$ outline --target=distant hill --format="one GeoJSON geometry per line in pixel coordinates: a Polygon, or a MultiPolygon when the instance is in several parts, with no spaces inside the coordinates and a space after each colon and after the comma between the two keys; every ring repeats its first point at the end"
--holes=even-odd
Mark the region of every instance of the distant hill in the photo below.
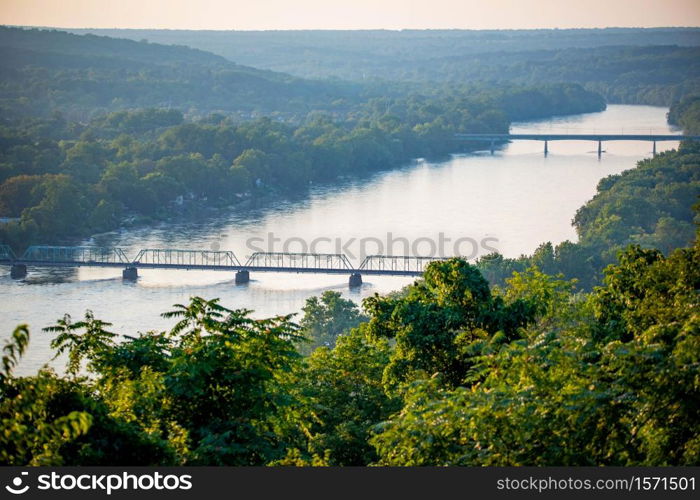
{"type": "Polygon", "coordinates": [[[285,72],[305,77],[356,77],[361,75],[349,73],[348,61],[354,66],[366,62],[364,69],[375,73],[381,63],[392,62],[401,64],[411,61],[420,61],[435,58],[481,54],[611,46],[650,46],[655,45],[700,46],[700,28],[607,28],[603,29],[475,30],[351,30],[246,31],[180,30],[116,29],[68,29],[74,33],[92,33],[136,40],[147,39],[152,42],[170,44],[181,44],[218,54],[238,63],[285,72]]]}
{"type": "Polygon", "coordinates": [[[200,50],[184,46],[162,45],[143,41],[139,42],[129,39],[87,34],[80,36],[59,30],[23,29],[0,27],[0,47],[23,49],[41,53],[50,53],[81,57],[103,57],[148,63],[161,64],[173,64],[188,63],[216,65],[226,64],[226,59],[220,56],[200,50]]]}
{"type": "Polygon", "coordinates": [[[577,83],[604,96],[610,102],[669,105],[684,96],[700,93],[700,28],[464,31],[460,30],[356,31],[283,31],[261,32],[154,30],[81,30],[65,31],[0,27],[0,113],[5,117],[47,115],[59,109],[71,119],[86,122],[98,113],[148,107],[181,109],[188,117],[218,112],[246,119],[267,114],[281,120],[299,121],[313,111],[323,111],[344,119],[371,97],[389,97],[412,92],[431,93],[443,85],[478,85],[484,88],[515,85],[534,87],[559,83],[577,83]]]}
{"type": "Polygon", "coordinates": [[[197,31],[175,30],[74,30],[169,44],[181,44],[209,51],[241,64],[283,72],[306,78],[337,78],[354,81],[376,80],[412,82],[443,82],[494,81],[534,85],[559,82],[578,83],[603,93],[611,102],[641,102],[653,104],[669,104],[683,95],[700,87],[700,28],[607,28],[602,29],[528,30],[437,30],[295,31],[197,31]]]}
{"type": "Polygon", "coordinates": [[[238,65],[218,55],[183,46],[173,46],[87,34],[80,35],[54,30],[27,29],[0,27],[0,111],[6,116],[47,114],[52,110],[59,109],[78,119],[86,119],[98,112],[152,106],[176,107],[192,114],[203,114],[216,111],[248,117],[256,115],[277,113],[282,119],[304,114],[316,109],[341,112],[361,93],[362,86],[305,80],[285,74],[238,65]]]}

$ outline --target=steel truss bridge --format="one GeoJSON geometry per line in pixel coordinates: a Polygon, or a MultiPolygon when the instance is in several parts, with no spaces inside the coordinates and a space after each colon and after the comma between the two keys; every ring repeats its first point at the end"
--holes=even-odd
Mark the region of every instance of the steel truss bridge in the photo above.
{"type": "Polygon", "coordinates": [[[656,155],[656,143],[664,141],[678,141],[691,140],[696,141],[700,140],[700,136],[692,136],[673,134],[545,134],[468,134],[460,133],[455,135],[455,139],[462,141],[482,142],[486,142],[490,143],[490,151],[493,154],[496,143],[518,140],[540,141],[544,142],[544,155],[549,153],[549,141],[588,141],[597,142],[597,150],[599,158],[603,153],[602,143],[610,141],[644,141],[653,143],[653,154],[656,155]]]}
{"type": "Polygon", "coordinates": [[[255,252],[242,263],[232,251],[197,250],[191,249],[143,249],[132,259],[128,258],[124,250],[120,248],[99,247],[31,246],[19,258],[8,245],[0,245],[0,265],[11,266],[11,278],[20,279],[26,276],[28,267],[80,267],[123,268],[123,279],[132,280],[138,279],[138,269],[205,270],[235,272],[236,283],[248,283],[250,272],[271,272],[337,274],[350,275],[350,286],[362,285],[362,275],[406,276],[421,276],[429,262],[445,259],[428,257],[371,255],[366,257],[356,268],[345,254],[255,252]]]}

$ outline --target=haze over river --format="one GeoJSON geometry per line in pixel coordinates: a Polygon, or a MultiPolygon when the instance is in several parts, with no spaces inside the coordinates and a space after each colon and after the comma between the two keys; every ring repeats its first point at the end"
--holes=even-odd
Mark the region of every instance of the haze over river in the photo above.
{"type": "MultiPolygon", "coordinates": [[[[404,167],[365,178],[312,188],[310,194],[299,201],[281,202],[263,209],[233,209],[216,213],[213,219],[120,230],[84,243],[121,247],[131,259],[143,248],[206,249],[233,250],[243,263],[254,247],[265,250],[298,252],[316,240],[315,251],[336,253],[336,244],[345,245],[355,266],[364,254],[387,253],[388,232],[394,241],[393,254],[404,254],[403,237],[418,255],[426,255],[442,238],[444,255],[460,254],[473,257],[496,249],[509,258],[534,251],[540,243],[577,240],[571,221],[577,209],[594,195],[599,179],[634,167],[640,159],[651,156],[651,142],[605,142],[603,158],[598,160],[595,143],[559,141],[549,143],[549,154],[545,159],[541,142],[518,141],[504,146],[493,155],[486,152],[462,155],[436,163],[419,160],[404,167]],[[268,249],[269,234],[281,240],[268,249]],[[462,237],[456,250],[453,243],[462,237]]],[[[144,330],[168,328],[173,322],[158,315],[194,295],[219,299],[227,307],[253,309],[257,317],[298,312],[307,298],[331,288],[358,302],[368,295],[396,290],[412,282],[412,278],[365,276],[361,289],[348,290],[348,275],[252,273],[250,284],[235,286],[233,273],[139,269],[138,282],[122,282],[121,269],[31,269],[24,281],[11,280],[7,266],[0,268],[0,340],[4,341],[18,323],[29,323],[32,336],[30,346],[17,372],[23,374],[34,372],[53,356],[48,346],[52,335],[40,331],[68,312],[77,322],[88,308],[99,318],[112,323],[111,332],[132,335],[144,330]]],[[[511,133],[674,133],[666,123],[666,109],[661,107],[610,105],[605,112],[556,118],[539,122],[514,124],[511,133]]],[[[677,147],[675,141],[657,143],[658,152],[677,147]]]]}

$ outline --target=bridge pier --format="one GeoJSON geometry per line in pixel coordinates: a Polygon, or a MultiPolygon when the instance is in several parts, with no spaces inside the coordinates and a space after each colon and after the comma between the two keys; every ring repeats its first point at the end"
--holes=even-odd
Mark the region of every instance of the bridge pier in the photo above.
{"type": "Polygon", "coordinates": [[[27,266],[23,264],[13,264],[11,268],[11,272],[10,275],[12,279],[21,279],[27,276],[27,266]]]}
{"type": "Polygon", "coordinates": [[[548,142],[546,139],[544,142],[544,152],[545,158],[548,154],[548,142]]]}
{"type": "Polygon", "coordinates": [[[363,283],[361,274],[359,273],[352,273],[349,279],[349,287],[352,288],[360,287],[363,283]]]}
{"type": "Polygon", "coordinates": [[[136,267],[128,267],[124,269],[122,274],[123,280],[128,281],[136,281],[138,277],[138,271],[136,267]]]}
{"type": "Polygon", "coordinates": [[[242,284],[246,284],[250,281],[249,272],[250,271],[245,270],[241,270],[236,272],[235,279],[235,284],[238,285],[242,284]]]}
{"type": "Polygon", "coordinates": [[[658,154],[657,153],[656,141],[653,141],[653,155],[654,157],[658,154]]]}
{"type": "Polygon", "coordinates": [[[598,143],[598,151],[597,149],[598,158],[600,159],[602,155],[602,141],[599,140],[598,143]]]}

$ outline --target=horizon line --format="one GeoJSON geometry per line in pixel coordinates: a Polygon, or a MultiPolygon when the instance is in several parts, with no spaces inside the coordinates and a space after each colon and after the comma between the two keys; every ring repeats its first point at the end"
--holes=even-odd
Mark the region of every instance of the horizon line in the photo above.
{"type": "Polygon", "coordinates": [[[414,28],[280,28],[258,29],[213,28],[131,27],[103,27],[93,26],[87,27],[63,26],[20,25],[6,24],[0,24],[1,27],[32,29],[55,30],[115,30],[134,31],[147,30],[170,31],[204,31],[227,32],[295,32],[321,31],[326,32],[357,32],[380,31],[394,32],[415,31],[459,31],[480,32],[503,31],[563,31],[626,30],[661,30],[666,29],[689,30],[700,30],[700,25],[652,26],[614,26],[592,27],[564,27],[510,28],[414,28]]]}

